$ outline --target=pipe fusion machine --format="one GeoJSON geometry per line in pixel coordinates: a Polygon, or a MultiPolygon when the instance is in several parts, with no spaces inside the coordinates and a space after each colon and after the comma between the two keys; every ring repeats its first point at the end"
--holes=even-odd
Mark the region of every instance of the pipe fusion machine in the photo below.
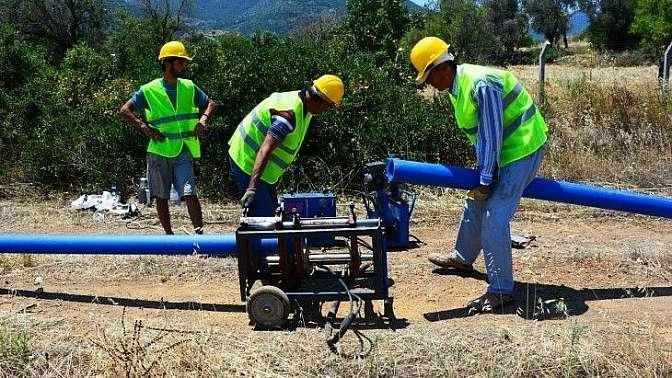
{"type": "Polygon", "coordinates": [[[324,302],[333,302],[326,319],[328,324],[334,320],[341,301],[350,301],[350,311],[341,324],[340,331],[333,336],[342,334],[363,308],[366,321],[375,318],[373,300],[382,301],[382,319],[392,321],[394,317],[393,300],[388,288],[394,283],[388,276],[387,261],[388,247],[405,247],[409,245],[408,226],[415,199],[414,193],[400,191],[397,185],[387,186],[384,174],[385,164],[381,162],[366,166],[365,178],[372,190],[362,194],[366,210],[366,218],[359,218],[355,212],[354,204],[350,203],[346,216],[336,216],[334,196],[328,193],[304,193],[283,195],[280,207],[275,217],[250,217],[243,215],[236,233],[236,240],[241,301],[246,301],[250,320],[257,328],[266,329],[280,328],[285,325],[291,312],[302,318],[322,318],[321,307],[324,302]],[[277,251],[269,253],[260,248],[260,242],[269,240],[277,246],[277,251]]]}

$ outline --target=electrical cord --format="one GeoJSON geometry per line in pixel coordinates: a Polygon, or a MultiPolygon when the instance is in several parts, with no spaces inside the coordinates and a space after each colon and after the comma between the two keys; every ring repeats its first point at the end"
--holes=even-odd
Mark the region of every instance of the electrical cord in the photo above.
{"type": "Polygon", "coordinates": [[[420,239],[420,238],[415,235],[411,234],[409,234],[409,237],[413,238],[418,244],[424,244],[422,245],[426,244],[425,242],[420,239]]]}
{"type": "Polygon", "coordinates": [[[373,252],[373,246],[372,246],[368,243],[362,239],[358,237],[357,240],[360,246],[362,246],[368,249],[368,250],[373,252]]]}
{"type": "MultiPolygon", "coordinates": [[[[338,353],[336,345],[343,336],[345,334],[360,311],[363,302],[361,298],[352,292],[341,278],[327,266],[321,265],[316,265],[325,270],[334,276],[344,288],[348,295],[350,307],[349,312],[344,318],[336,332],[333,331],[333,320],[334,320],[340,304],[340,300],[333,303],[327,316],[327,321],[325,324],[325,335],[327,344],[332,352],[338,353]],[[354,299],[357,300],[356,305],[354,299]]],[[[363,342],[361,336],[357,335],[360,342],[360,355],[363,349],[363,342]]]]}

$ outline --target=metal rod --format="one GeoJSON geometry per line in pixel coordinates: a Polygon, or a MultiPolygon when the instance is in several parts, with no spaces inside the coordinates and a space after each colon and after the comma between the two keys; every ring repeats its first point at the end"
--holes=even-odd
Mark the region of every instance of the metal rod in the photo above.
{"type": "Polygon", "coordinates": [[[545,41],[540,52],[539,57],[539,101],[543,103],[545,96],[545,57],[547,50],[548,46],[550,46],[550,41],[545,41]]]}
{"type": "MultiPolygon", "coordinates": [[[[314,263],[318,263],[322,264],[326,263],[339,264],[345,264],[350,262],[351,260],[350,254],[344,253],[328,253],[324,254],[311,254],[307,256],[309,262],[314,263]]],[[[275,255],[270,255],[263,257],[267,263],[272,263],[274,264],[279,262],[279,256],[275,255]]],[[[373,254],[361,254],[361,260],[366,261],[373,261],[373,254]]]]}
{"type": "Polygon", "coordinates": [[[671,61],[670,55],[672,51],[672,41],[668,46],[664,54],[663,61],[663,67],[662,90],[664,95],[666,96],[669,85],[669,81],[670,59],[671,61]]]}
{"type": "Polygon", "coordinates": [[[286,230],[299,229],[313,229],[318,228],[322,229],[352,227],[377,227],[379,223],[379,219],[364,219],[356,220],[353,225],[347,217],[325,218],[314,218],[300,219],[298,226],[292,221],[288,221],[280,222],[280,218],[268,217],[242,217],[240,223],[247,230],[275,230],[279,227],[286,230]]]}
{"type": "Polygon", "coordinates": [[[376,227],[379,223],[379,219],[365,219],[357,220],[354,225],[349,224],[348,218],[312,218],[310,219],[301,219],[300,224],[298,228],[291,221],[281,223],[284,229],[301,229],[324,228],[328,228],[357,227],[376,227]]]}

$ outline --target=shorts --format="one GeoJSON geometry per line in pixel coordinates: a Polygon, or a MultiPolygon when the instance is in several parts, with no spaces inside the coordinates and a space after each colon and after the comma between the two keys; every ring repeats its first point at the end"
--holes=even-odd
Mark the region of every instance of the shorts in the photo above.
{"type": "Polygon", "coordinates": [[[189,195],[197,196],[197,189],[194,174],[194,161],[187,147],[183,149],[177,157],[169,158],[151,153],[147,153],[147,172],[150,195],[152,197],[163,199],[169,199],[170,195],[171,185],[173,185],[178,193],[180,199],[189,195]]]}

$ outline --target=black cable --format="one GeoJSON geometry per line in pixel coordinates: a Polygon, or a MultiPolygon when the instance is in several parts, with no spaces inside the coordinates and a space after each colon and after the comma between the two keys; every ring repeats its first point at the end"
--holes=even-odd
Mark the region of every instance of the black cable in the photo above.
{"type": "MultiPolygon", "coordinates": [[[[339,282],[344,288],[349,298],[350,308],[348,313],[341,323],[337,332],[332,331],[328,334],[325,334],[327,344],[333,352],[337,352],[335,349],[335,345],[347,331],[356,317],[360,310],[362,305],[362,299],[353,294],[343,280],[334,272],[326,266],[322,265],[316,265],[325,270],[337,278],[339,282]],[[357,300],[357,305],[355,306],[353,295],[357,300]]],[[[337,312],[340,301],[333,304],[329,314],[330,316],[333,309],[334,317],[336,312],[337,312]]],[[[328,322],[329,328],[333,329],[333,325],[328,322]]],[[[325,324],[325,332],[327,328],[325,324]]]]}
{"type": "Polygon", "coordinates": [[[423,241],[418,237],[412,234],[409,234],[409,237],[412,237],[417,243],[422,244],[427,244],[423,241]]]}
{"type": "Polygon", "coordinates": [[[373,247],[365,241],[362,239],[358,237],[357,240],[359,244],[360,245],[366,248],[371,251],[373,251],[373,247]]]}

